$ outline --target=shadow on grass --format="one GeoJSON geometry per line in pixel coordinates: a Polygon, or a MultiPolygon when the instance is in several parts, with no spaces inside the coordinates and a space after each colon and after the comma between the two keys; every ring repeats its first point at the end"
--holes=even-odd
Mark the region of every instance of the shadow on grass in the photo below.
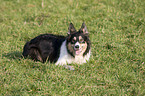
{"type": "Polygon", "coordinates": [[[23,52],[15,51],[13,52],[11,52],[3,54],[3,57],[5,57],[9,59],[19,59],[23,58],[22,53],[23,52]]]}
{"type": "Polygon", "coordinates": [[[115,47],[110,44],[106,43],[104,47],[103,45],[103,48],[109,49],[113,49],[111,48],[115,49],[117,47],[115,47]]]}

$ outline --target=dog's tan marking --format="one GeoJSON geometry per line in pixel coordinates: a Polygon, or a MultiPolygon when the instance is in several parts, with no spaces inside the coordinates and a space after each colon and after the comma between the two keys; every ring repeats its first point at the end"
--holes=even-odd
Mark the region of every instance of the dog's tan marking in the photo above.
{"type": "Polygon", "coordinates": [[[82,36],[79,36],[79,41],[83,39],[82,36]]]}
{"type": "Polygon", "coordinates": [[[86,51],[87,47],[87,43],[86,42],[81,44],[80,45],[80,46],[82,50],[80,54],[80,55],[84,55],[82,54],[86,51]]]}
{"type": "Polygon", "coordinates": [[[74,44],[68,43],[67,47],[68,45],[68,50],[74,54],[72,55],[75,55],[74,48],[74,44]]]}
{"type": "Polygon", "coordinates": [[[75,40],[76,40],[76,37],[72,38],[75,40]]]}

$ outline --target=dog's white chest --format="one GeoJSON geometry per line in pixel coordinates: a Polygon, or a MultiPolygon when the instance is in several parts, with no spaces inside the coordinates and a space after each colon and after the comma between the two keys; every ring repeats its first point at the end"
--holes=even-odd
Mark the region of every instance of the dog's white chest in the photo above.
{"type": "Polygon", "coordinates": [[[79,64],[86,63],[86,61],[88,61],[90,57],[90,50],[88,54],[83,57],[84,56],[76,56],[75,58],[70,55],[67,51],[66,46],[66,42],[65,40],[62,44],[60,51],[60,55],[56,63],[54,64],[59,65],[64,65],[68,64],[75,63],[79,64]]]}

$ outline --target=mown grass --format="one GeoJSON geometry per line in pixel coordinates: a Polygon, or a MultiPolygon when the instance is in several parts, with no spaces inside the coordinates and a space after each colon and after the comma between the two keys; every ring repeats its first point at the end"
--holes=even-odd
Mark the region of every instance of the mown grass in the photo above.
{"type": "Polygon", "coordinates": [[[86,95],[105,95],[122,96],[126,95],[143,96],[145,93],[145,48],[145,1],[143,0],[79,0],[75,1],[71,0],[67,1],[68,0],[0,0],[0,68],[0,94],[3,95],[86,95]],[[31,39],[38,35],[45,33],[61,34],[66,35],[68,27],[70,22],[74,23],[74,24],[78,30],[83,22],[85,22],[87,26],[90,33],[90,37],[92,42],[92,55],[90,60],[87,64],[81,65],[74,65],[75,69],[74,71],[70,71],[60,66],[56,66],[52,64],[46,63],[34,62],[29,59],[25,59],[21,56],[24,44],[31,39]]]}

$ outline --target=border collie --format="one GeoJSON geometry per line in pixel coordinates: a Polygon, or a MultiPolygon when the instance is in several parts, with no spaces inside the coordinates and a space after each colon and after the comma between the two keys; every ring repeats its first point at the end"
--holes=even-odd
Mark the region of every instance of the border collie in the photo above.
{"type": "Polygon", "coordinates": [[[80,64],[85,63],[89,60],[91,51],[90,46],[91,44],[89,38],[89,34],[86,26],[84,22],[78,32],[76,30],[72,23],[70,23],[68,30],[68,36],[65,37],[65,36],[49,34],[46,34],[40,35],[36,37],[30,41],[26,43],[23,49],[23,53],[22,53],[24,57],[28,57],[28,56],[32,59],[37,61],[46,62],[47,60],[51,63],[55,63],[57,65],[65,65],[69,64],[74,63],[80,64]]]}

